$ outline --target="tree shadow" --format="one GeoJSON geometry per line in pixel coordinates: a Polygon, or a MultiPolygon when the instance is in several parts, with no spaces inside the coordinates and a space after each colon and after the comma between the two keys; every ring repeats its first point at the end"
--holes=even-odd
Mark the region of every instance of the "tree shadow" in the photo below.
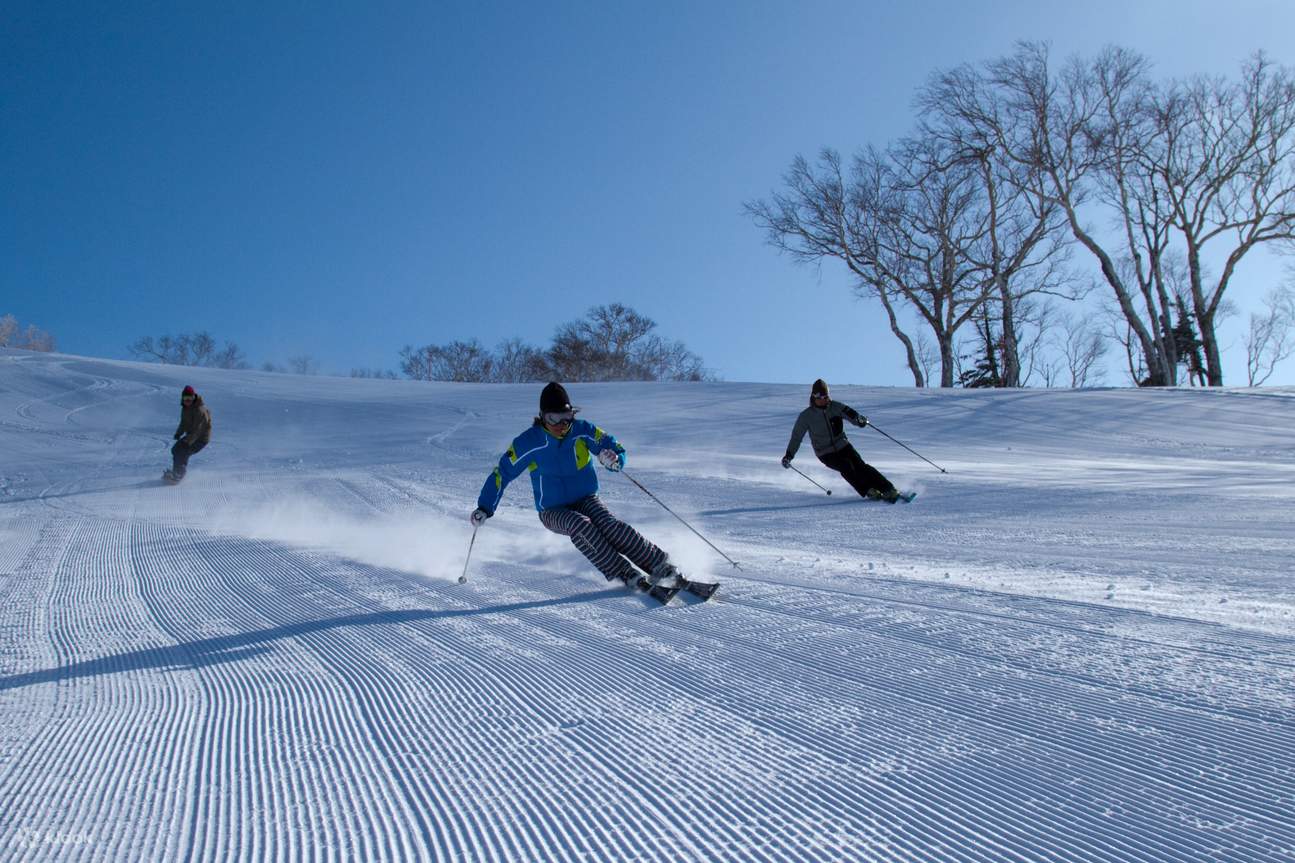
{"type": "Polygon", "coordinates": [[[5,504],[36,501],[42,501],[107,493],[127,490],[159,487],[166,484],[159,478],[154,480],[147,480],[128,484],[92,489],[87,489],[57,494],[45,494],[22,497],[0,499],[0,504],[5,504]]]}
{"type": "Polygon", "coordinates": [[[43,683],[55,683],[89,677],[148,669],[174,670],[199,668],[224,663],[237,662],[270,652],[272,643],[285,639],[347,627],[378,625],[396,625],[492,614],[502,614],[574,604],[581,604],[625,594],[625,590],[612,588],[557,598],[461,610],[394,610],[351,615],[293,623],[254,631],[111,655],[68,665],[0,678],[0,692],[43,683]]]}
{"type": "Polygon", "coordinates": [[[700,511],[696,514],[702,516],[716,516],[754,513],[779,512],[802,509],[828,507],[849,506],[857,504],[869,504],[874,502],[858,496],[851,492],[852,497],[840,500],[800,504],[788,504],[772,506],[736,508],[729,509],[700,511]]]}

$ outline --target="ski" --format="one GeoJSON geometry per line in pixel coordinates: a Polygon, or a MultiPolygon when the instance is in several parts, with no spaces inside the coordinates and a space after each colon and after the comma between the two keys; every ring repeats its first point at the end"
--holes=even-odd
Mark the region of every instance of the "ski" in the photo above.
{"type": "Polygon", "coordinates": [[[690,581],[685,579],[681,587],[685,591],[699,597],[703,600],[708,600],[715,593],[719,586],[719,583],[707,583],[690,581]]]}
{"type": "Polygon", "coordinates": [[[634,579],[624,581],[627,586],[644,592],[664,605],[668,603],[681,591],[690,593],[704,600],[709,599],[720,586],[716,583],[694,582],[682,577],[677,577],[672,584],[653,584],[647,576],[640,576],[634,579]]]}
{"type": "Polygon", "coordinates": [[[677,576],[672,584],[666,588],[657,587],[658,590],[669,590],[671,597],[680,592],[687,592],[704,600],[709,599],[719,587],[719,583],[709,583],[693,581],[681,576],[677,576]]]}
{"type": "Polygon", "coordinates": [[[917,492],[901,492],[895,489],[893,498],[882,492],[876,489],[870,489],[865,496],[866,500],[875,501],[881,501],[892,504],[899,502],[910,503],[917,497],[917,492]]]}
{"type": "Polygon", "coordinates": [[[640,579],[640,587],[646,586],[648,594],[659,601],[663,604],[668,604],[680,590],[680,586],[668,586],[652,585],[645,579],[640,579]]]}
{"type": "Polygon", "coordinates": [[[664,604],[668,604],[678,592],[680,588],[677,586],[665,586],[655,585],[646,577],[639,577],[632,585],[638,589],[647,593],[653,598],[664,604]]]}
{"type": "Polygon", "coordinates": [[[628,588],[644,592],[663,604],[668,604],[680,590],[681,586],[656,586],[645,576],[637,575],[632,577],[625,577],[621,579],[628,588]]]}

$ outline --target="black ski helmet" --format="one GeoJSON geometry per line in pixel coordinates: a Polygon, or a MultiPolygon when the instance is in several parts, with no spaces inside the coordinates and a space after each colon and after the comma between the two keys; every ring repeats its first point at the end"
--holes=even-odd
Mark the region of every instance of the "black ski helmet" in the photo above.
{"type": "Polygon", "coordinates": [[[820,378],[813,383],[811,391],[811,396],[829,396],[829,389],[827,384],[824,380],[820,378]]]}

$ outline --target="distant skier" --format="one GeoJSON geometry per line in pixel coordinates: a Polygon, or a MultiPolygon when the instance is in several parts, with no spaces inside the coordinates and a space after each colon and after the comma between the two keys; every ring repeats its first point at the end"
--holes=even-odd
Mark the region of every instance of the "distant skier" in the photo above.
{"type": "Polygon", "coordinates": [[[845,419],[861,429],[868,425],[867,419],[849,406],[830,398],[828,386],[821,378],[812,384],[810,405],[800,413],[796,421],[784,456],[781,461],[783,468],[789,468],[806,432],[810,433],[810,440],[816,455],[823,464],[840,473],[862,497],[894,503],[903,496],[889,480],[873,467],[864,462],[846,436],[844,429],[845,419]]]}
{"type": "Polygon", "coordinates": [[[617,519],[599,499],[595,460],[608,470],[619,471],[626,462],[625,448],[611,435],[587,421],[574,418],[579,409],[571,405],[565,387],[552,381],[541,390],[539,415],[534,418],[531,427],[515,438],[485,482],[469,521],[477,528],[495,513],[507,484],[529,470],[540,522],[551,531],[570,537],[573,544],[609,581],[618,579],[629,585],[636,585],[640,578],[634,564],[648,574],[647,583],[664,587],[683,581],[682,573],[669,561],[667,553],[640,535],[633,527],[617,519]]]}
{"type": "Polygon", "coordinates": [[[197,394],[193,387],[187,385],[182,389],[181,402],[182,406],[180,422],[174,435],[175,443],[171,450],[173,458],[173,467],[163,473],[163,480],[177,484],[185,476],[189,459],[209,443],[212,430],[212,420],[210,412],[201,396],[197,394]]]}

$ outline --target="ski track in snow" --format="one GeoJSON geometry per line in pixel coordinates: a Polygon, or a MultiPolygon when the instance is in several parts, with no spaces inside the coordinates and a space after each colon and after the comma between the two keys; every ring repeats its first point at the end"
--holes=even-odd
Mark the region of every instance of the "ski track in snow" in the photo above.
{"type": "MultiPolygon", "coordinates": [[[[0,351],[0,852],[4,860],[862,861],[1295,860],[1295,600],[1291,587],[1295,493],[1263,479],[1291,474],[1294,400],[1244,392],[942,393],[841,388],[837,395],[951,464],[938,481],[866,436],[865,458],[922,494],[911,507],[819,499],[776,466],[803,388],[735,384],[579,386],[587,414],[630,446],[630,471],[743,564],[736,572],[620,478],[603,479],[607,503],[722,591],[707,604],[682,596],[669,608],[604,582],[575,551],[537,524],[523,479],[478,537],[469,584],[456,585],[469,532],[464,519],[498,450],[528,422],[536,387],[469,387],[192,370],[0,351]],[[216,436],[179,487],[161,485],[180,386],[192,379],[214,409],[216,436]],[[1119,472],[1120,492],[1106,493],[1098,462],[1119,472]],[[1227,502],[1200,493],[1202,476],[1227,502]]],[[[808,458],[804,468],[825,484],[832,478],[808,458]]]]}

